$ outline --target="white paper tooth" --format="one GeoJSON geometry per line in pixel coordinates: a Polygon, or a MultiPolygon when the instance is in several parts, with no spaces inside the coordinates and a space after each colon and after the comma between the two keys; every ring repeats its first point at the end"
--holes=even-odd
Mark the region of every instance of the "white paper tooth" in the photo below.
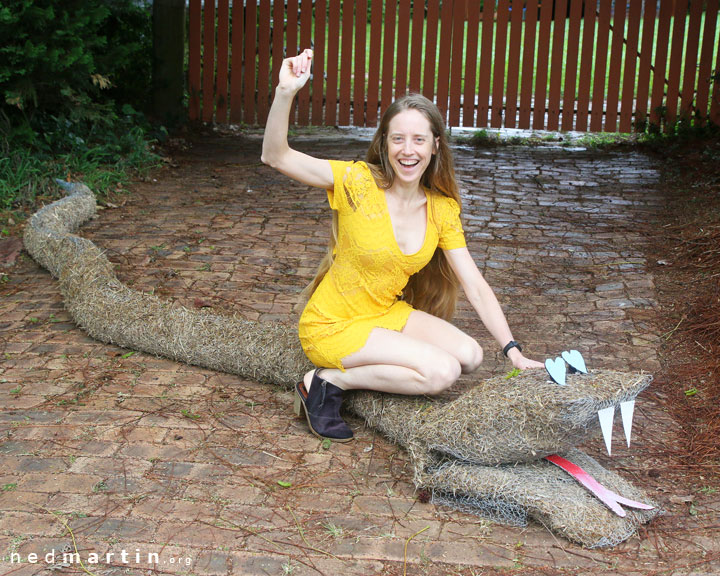
{"type": "Polygon", "coordinates": [[[630,400],[620,404],[621,414],[625,436],[627,442],[627,446],[630,447],[633,418],[634,410],[635,400],[630,400]]]}
{"type": "Polygon", "coordinates": [[[615,408],[616,407],[612,406],[598,411],[598,416],[601,427],[604,440],[609,455],[611,455],[612,434],[612,430],[615,408]]]}

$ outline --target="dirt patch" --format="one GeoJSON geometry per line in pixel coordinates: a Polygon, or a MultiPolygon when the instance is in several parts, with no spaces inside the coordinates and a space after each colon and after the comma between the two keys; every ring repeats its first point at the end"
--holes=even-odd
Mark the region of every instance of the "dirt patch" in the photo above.
{"type": "Polygon", "coordinates": [[[661,320],[666,325],[661,347],[662,367],[657,384],[667,395],[666,407],[683,426],[684,446],[677,458],[688,469],[712,471],[716,476],[720,462],[720,445],[717,440],[720,429],[720,291],[720,141],[695,143],[674,152],[671,161],[665,164],[661,189],[667,203],[652,243],[654,271],[662,306],[661,320]]]}
{"type": "MultiPolygon", "coordinates": [[[[648,237],[649,257],[660,305],[658,320],[662,336],[658,350],[660,365],[653,388],[665,411],[677,425],[676,435],[658,438],[658,448],[664,446],[667,455],[664,469],[652,472],[659,489],[668,491],[668,499],[674,508],[661,524],[677,541],[694,545],[708,537],[715,529],[720,507],[720,356],[720,207],[720,140],[690,143],[664,153],[661,186],[665,207],[648,237]]],[[[718,552],[699,548],[696,569],[703,574],[719,557],[718,552]]]]}

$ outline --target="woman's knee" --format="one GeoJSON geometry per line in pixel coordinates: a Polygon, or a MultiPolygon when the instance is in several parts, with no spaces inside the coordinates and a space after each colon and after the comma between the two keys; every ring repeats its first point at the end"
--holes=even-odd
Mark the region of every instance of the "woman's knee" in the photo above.
{"type": "Polygon", "coordinates": [[[422,388],[421,393],[431,395],[439,394],[449,388],[460,376],[462,372],[462,367],[459,361],[453,355],[442,353],[427,359],[426,363],[421,372],[423,376],[422,388]]]}
{"type": "Polygon", "coordinates": [[[457,350],[457,357],[462,369],[462,373],[472,373],[479,367],[483,360],[483,350],[476,340],[470,337],[468,337],[457,350]]]}

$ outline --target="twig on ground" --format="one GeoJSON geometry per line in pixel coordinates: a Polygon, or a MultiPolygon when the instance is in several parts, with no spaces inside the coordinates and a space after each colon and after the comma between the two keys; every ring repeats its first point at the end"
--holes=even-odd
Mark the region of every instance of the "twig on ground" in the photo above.
{"type": "Polygon", "coordinates": [[[405,543],[404,548],[404,557],[403,576],[406,576],[407,572],[406,573],[407,565],[407,550],[409,542],[417,536],[423,532],[429,529],[429,526],[427,526],[420,530],[408,538],[405,543]]]}

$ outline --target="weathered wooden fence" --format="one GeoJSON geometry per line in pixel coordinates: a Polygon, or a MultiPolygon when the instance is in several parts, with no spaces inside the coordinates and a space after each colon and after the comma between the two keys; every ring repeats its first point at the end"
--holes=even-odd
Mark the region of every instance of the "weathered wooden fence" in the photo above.
{"type": "Polygon", "coordinates": [[[629,132],[650,122],[660,124],[688,118],[720,124],[720,32],[717,0],[389,0],[189,0],[189,117],[207,122],[263,125],[267,116],[279,67],[284,55],[312,45],[315,53],[312,81],[300,92],[291,121],[298,124],[374,126],[392,99],[409,91],[420,92],[436,102],[450,126],[523,128],[528,129],[629,132]]]}

